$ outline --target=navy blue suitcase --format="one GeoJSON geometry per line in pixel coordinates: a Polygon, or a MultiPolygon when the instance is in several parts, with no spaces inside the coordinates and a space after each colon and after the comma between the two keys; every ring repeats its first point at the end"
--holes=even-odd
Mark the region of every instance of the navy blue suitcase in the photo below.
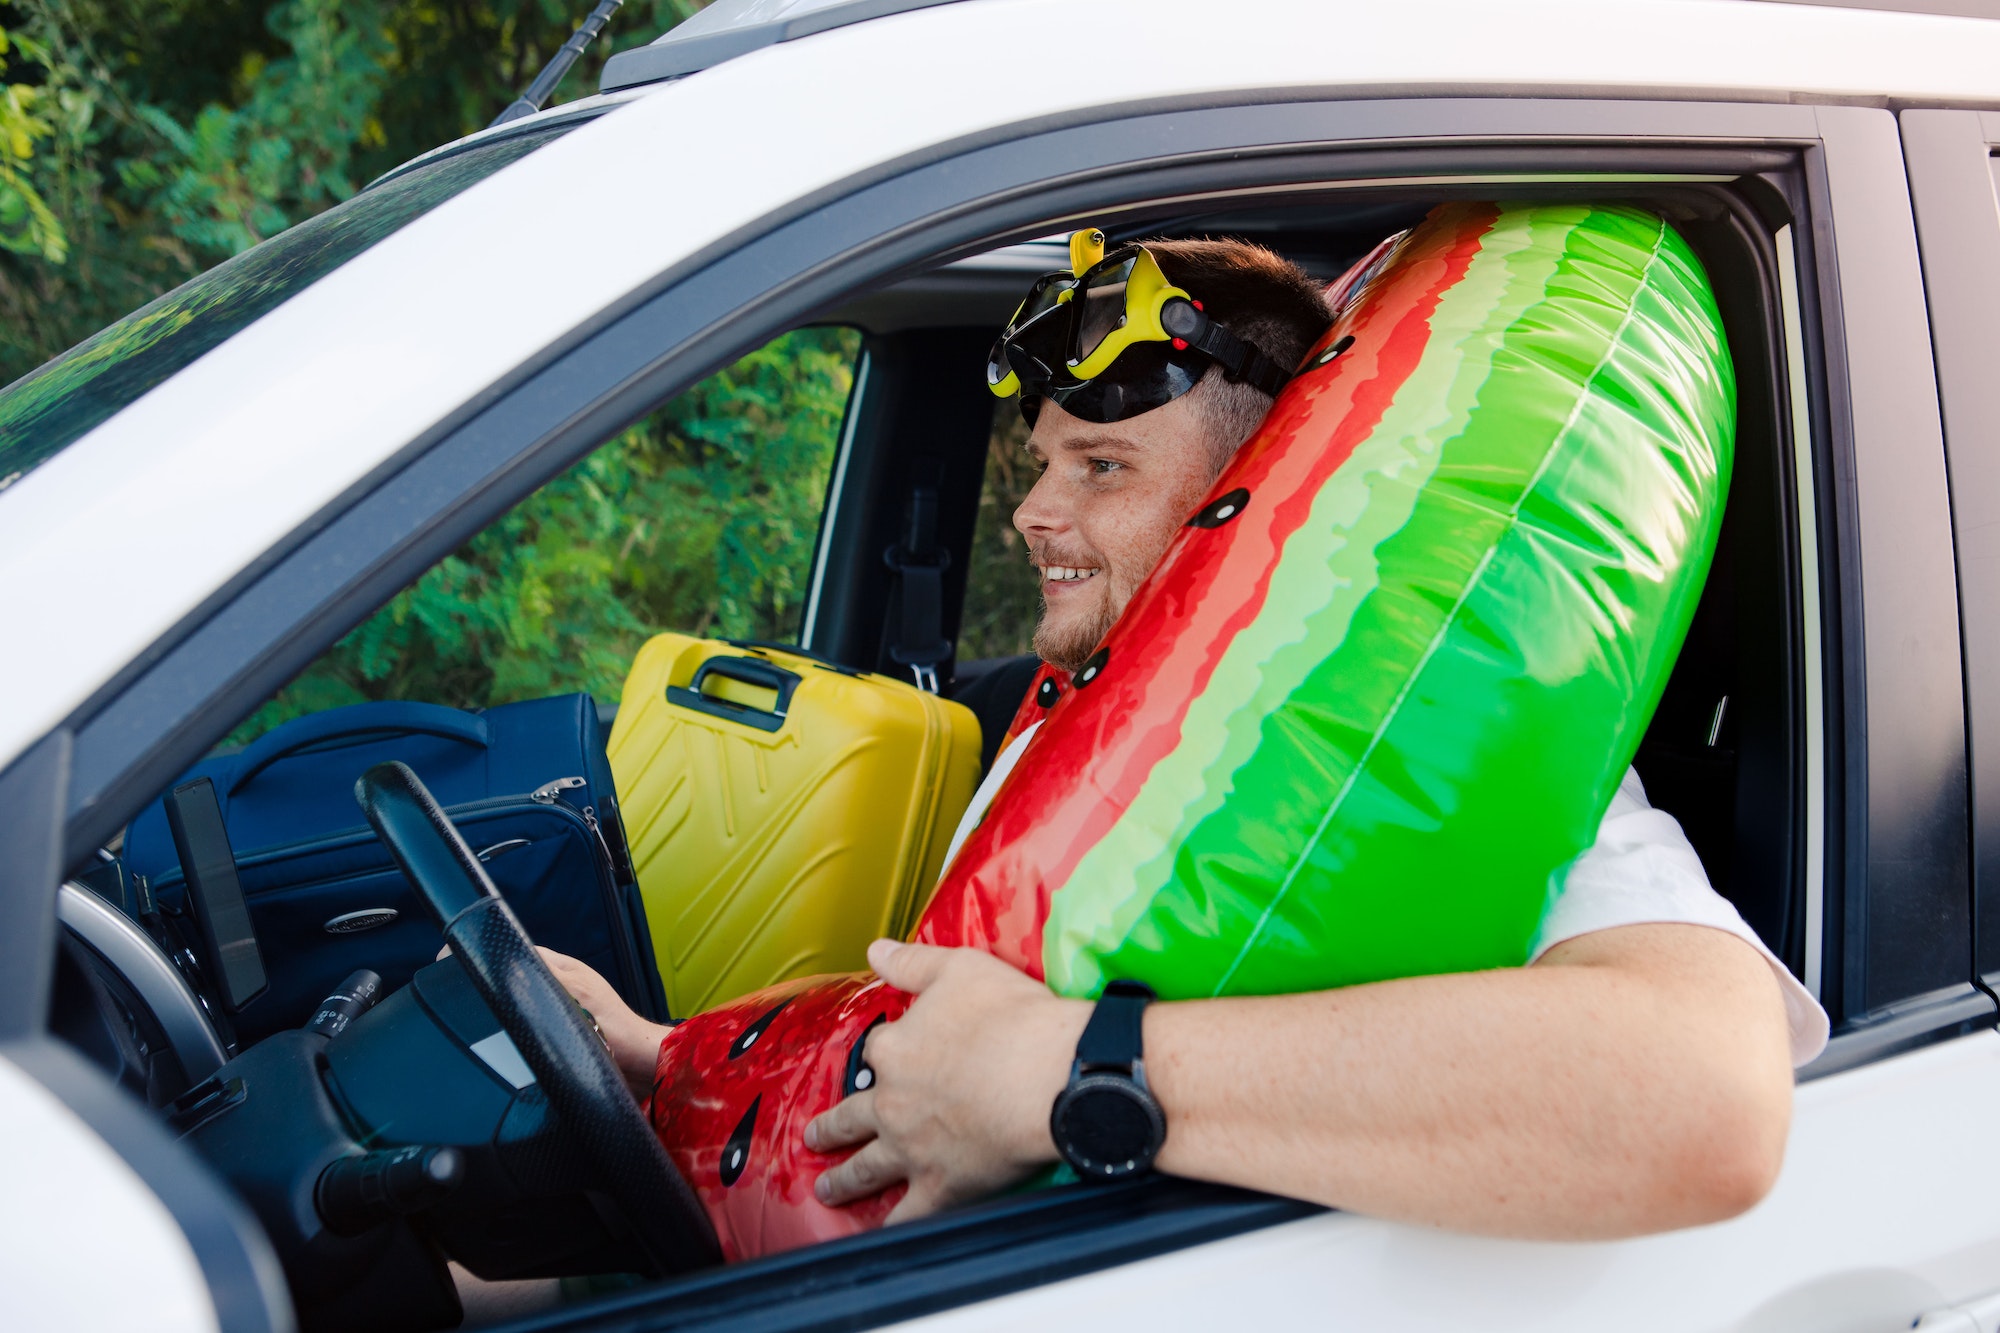
{"type": "MultiPolygon", "coordinates": [[[[356,967],[374,969],[392,989],[434,958],[443,942],[407,883],[362,817],[353,795],[355,780],[371,765],[393,759],[409,765],[443,805],[535,942],[579,958],[600,972],[640,1014],[664,1020],[665,1002],[620,820],[596,705],[589,695],[578,694],[504,705],[474,713],[423,703],[368,703],[331,710],[286,722],[237,753],[206,759],[175,784],[206,776],[213,782],[271,987],[235,1017],[238,1040],[245,1043],[308,1021],[320,1000],[356,967]]],[[[135,818],[122,851],[127,874],[143,877],[164,914],[185,916],[185,884],[161,802],[135,818]]]]}

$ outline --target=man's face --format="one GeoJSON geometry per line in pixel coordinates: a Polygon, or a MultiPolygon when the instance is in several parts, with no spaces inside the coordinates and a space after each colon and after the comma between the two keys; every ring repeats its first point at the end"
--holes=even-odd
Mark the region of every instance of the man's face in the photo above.
{"type": "Polygon", "coordinates": [[[1215,479],[1215,460],[1191,394],[1123,422],[1099,426],[1072,416],[1045,400],[1027,448],[1044,470],[1013,518],[1042,580],[1044,607],[1033,645],[1044,660],[1075,671],[1102,639],[1215,479]]]}

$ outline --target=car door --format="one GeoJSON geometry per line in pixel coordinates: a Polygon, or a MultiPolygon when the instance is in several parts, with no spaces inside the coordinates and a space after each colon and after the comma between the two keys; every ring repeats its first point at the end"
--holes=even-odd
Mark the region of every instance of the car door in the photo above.
{"type": "MultiPolygon", "coordinates": [[[[1142,1304],[1180,1323],[1305,1321],[1350,1328],[1579,1328],[1904,1329],[1927,1313],[1941,1327],[2000,1284],[2000,1217],[1985,1199],[1997,1176],[1979,1111],[2000,1076],[1991,994],[1969,966],[1974,920],[1952,517],[1957,516],[1969,660],[1982,661],[1977,595],[1994,572],[1971,530],[2000,495],[1988,445],[2000,412],[1988,369],[2000,286],[1988,137],[1996,118],[1965,113],[1904,113],[1911,183],[1957,211],[1949,224],[1925,221],[1926,266],[1921,273],[1895,117],[1863,108],[1819,108],[1806,158],[1816,259],[1782,231],[1785,355],[1792,388],[1803,631],[1805,976],[1836,1020],[1830,1049],[1803,1071],[1785,1170],[1770,1198],[1741,1218],[1715,1227],[1615,1243],[1558,1245],[1473,1239],[1332,1213],[1099,1277],[1052,1286],[932,1321],[937,1327],[996,1327],[1043,1319],[1104,1320],[1142,1304]],[[1932,311],[1955,447],[1948,495],[1922,284],[1949,263],[1956,323],[1932,311]],[[1951,228],[1949,261],[1933,261],[1931,233],[1951,228]],[[1957,335],[1962,396],[1955,400],[1947,335],[1957,335]]],[[[1972,671],[1975,730],[1983,699],[1972,671]]]]}

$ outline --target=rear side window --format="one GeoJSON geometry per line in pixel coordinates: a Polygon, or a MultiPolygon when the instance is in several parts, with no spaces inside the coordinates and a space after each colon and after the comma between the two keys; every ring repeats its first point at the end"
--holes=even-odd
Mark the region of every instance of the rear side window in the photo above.
{"type": "Polygon", "coordinates": [[[301,290],[443,202],[584,122],[574,119],[545,129],[479,144],[407,170],[200,275],[77,345],[0,393],[0,490],[6,487],[172,375],[301,290]]]}
{"type": "Polygon", "coordinates": [[[1029,563],[1026,543],[1013,524],[1014,511],[1025,501],[1041,470],[1027,450],[1029,431],[1013,399],[997,404],[973,536],[957,651],[959,662],[1010,657],[1030,652],[1040,608],[1040,580],[1029,563]]]}
{"type": "Polygon", "coordinates": [[[470,709],[580,690],[612,704],[641,643],[663,630],[742,640],[795,641],[832,465],[854,378],[861,338],[853,328],[817,327],[788,332],[689,389],[612,438],[423,575],[332,648],[238,728],[227,743],[241,745],[292,717],[350,703],[412,699],[470,709]]]}

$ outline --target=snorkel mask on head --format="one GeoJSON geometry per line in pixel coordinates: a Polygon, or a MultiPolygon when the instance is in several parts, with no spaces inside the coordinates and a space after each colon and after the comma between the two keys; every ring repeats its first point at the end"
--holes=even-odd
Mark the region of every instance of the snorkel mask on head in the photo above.
{"type": "Polygon", "coordinates": [[[1019,392],[1022,412],[1031,427],[1045,398],[1085,421],[1102,424],[1125,420],[1166,404],[1192,390],[1212,364],[1220,364],[1225,375],[1275,397],[1291,377],[1286,369],[1209,317],[1198,300],[1168,280],[1154,255],[1143,244],[1125,244],[1106,254],[1104,232],[1085,228],[1069,237],[1071,268],[1039,277],[989,354],[986,378],[996,398],[1019,392]]]}

